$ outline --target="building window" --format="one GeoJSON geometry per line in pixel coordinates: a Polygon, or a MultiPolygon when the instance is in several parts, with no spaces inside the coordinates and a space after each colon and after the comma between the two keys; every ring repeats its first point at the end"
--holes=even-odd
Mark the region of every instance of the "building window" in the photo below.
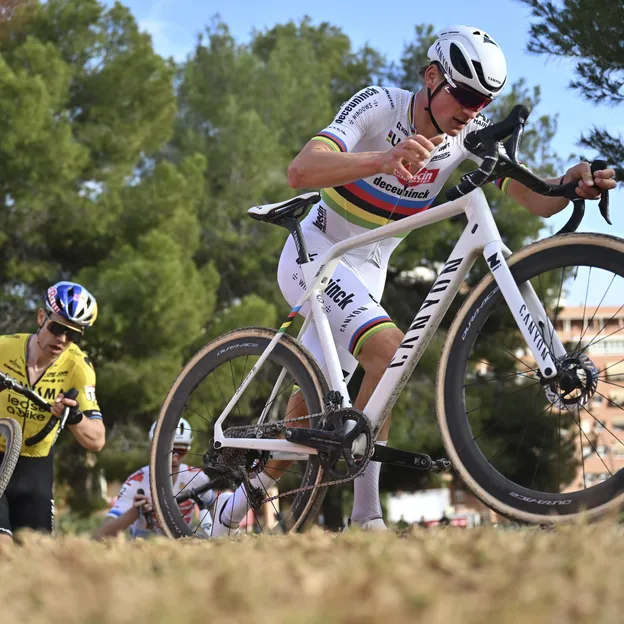
{"type": "Polygon", "coordinates": [[[612,419],[612,427],[614,432],[618,432],[620,433],[624,432],[624,417],[617,417],[612,419]]]}
{"type": "Polygon", "coordinates": [[[624,459],[624,444],[620,443],[617,443],[612,445],[611,449],[613,455],[615,459],[624,459]]]}
{"type": "Polygon", "coordinates": [[[624,353],[624,340],[618,339],[613,340],[608,338],[598,338],[596,342],[589,347],[588,352],[593,355],[616,355],[624,353]]]}
{"type": "Polygon", "coordinates": [[[619,392],[615,393],[616,392],[610,394],[609,401],[609,406],[614,408],[619,407],[624,407],[624,393],[619,392]]]}
{"type": "Polygon", "coordinates": [[[588,487],[589,487],[593,485],[597,482],[598,476],[597,474],[593,473],[587,473],[585,474],[584,485],[588,487]]]}
{"type": "Polygon", "coordinates": [[[602,404],[604,400],[602,396],[597,394],[593,396],[591,401],[590,406],[591,407],[597,408],[598,407],[602,404]]]}

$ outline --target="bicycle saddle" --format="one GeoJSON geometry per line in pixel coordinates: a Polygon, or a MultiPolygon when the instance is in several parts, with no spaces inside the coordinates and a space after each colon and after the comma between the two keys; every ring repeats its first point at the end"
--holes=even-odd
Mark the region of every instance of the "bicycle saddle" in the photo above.
{"type": "Polygon", "coordinates": [[[248,211],[249,216],[257,220],[280,225],[283,220],[291,218],[299,219],[305,213],[308,207],[320,201],[320,194],[317,192],[309,192],[282,202],[252,207],[248,211]]]}

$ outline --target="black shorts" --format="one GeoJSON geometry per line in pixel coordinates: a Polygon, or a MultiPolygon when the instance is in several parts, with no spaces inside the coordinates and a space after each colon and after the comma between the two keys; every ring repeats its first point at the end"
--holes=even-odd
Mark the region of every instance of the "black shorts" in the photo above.
{"type": "MultiPolygon", "coordinates": [[[[51,533],[53,528],[54,510],[53,487],[53,452],[45,458],[20,456],[13,474],[6,490],[0,499],[0,533],[12,535],[15,531],[25,528],[51,533]]],[[[4,454],[0,452],[0,463],[4,454]]]]}

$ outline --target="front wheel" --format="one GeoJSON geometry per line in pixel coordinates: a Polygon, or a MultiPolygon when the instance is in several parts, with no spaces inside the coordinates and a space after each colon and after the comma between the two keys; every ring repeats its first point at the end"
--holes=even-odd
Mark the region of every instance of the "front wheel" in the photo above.
{"type": "Polygon", "coordinates": [[[559,375],[554,383],[545,383],[492,275],[486,276],[466,300],[450,328],[442,356],[437,383],[437,409],[442,438],[453,465],[467,486],[490,508],[503,515],[526,523],[557,524],[582,517],[593,519],[619,509],[624,502],[624,240],[614,237],[584,234],[569,234],[540,241],[513,255],[508,262],[512,273],[523,294],[530,282],[551,323],[534,321],[545,344],[553,354],[553,327],[569,355],[558,360],[559,375]]]}
{"type": "Polygon", "coordinates": [[[0,496],[2,496],[10,480],[18,460],[22,444],[22,431],[18,422],[11,418],[0,418],[0,436],[4,438],[6,443],[4,454],[0,466],[0,496]]]}
{"type": "MultiPolygon", "coordinates": [[[[159,521],[166,535],[176,538],[197,535],[192,526],[182,514],[175,501],[180,489],[176,484],[179,475],[172,472],[172,452],[175,430],[181,417],[190,422],[193,434],[193,444],[184,461],[201,468],[204,454],[211,448],[214,424],[276,334],[275,330],[263,328],[246,328],[231,332],[212,341],[199,351],[184,368],[170,390],[161,409],[152,444],[150,471],[151,489],[159,521]]],[[[313,358],[303,346],[289,335],[284,334],[223,422],[224,435],[228,437],[227,427],[235,426],[238,432],[235,437],[255,436],[258,423],[267,423],[299,417],[303,426],[315,426],[319,422],[328,388],[324,375],[313,358]],[[306,421],[306,415],[317,415],[306,421]]],[[[221,453],[237,465],[245,465],[250,475],[261,472],[269,464],[273,473],[281,476],[274,487],[266,491],[266,499],[284,495],[265,503],[259,513],[250,512],[241,525],[245,530],[256,533],[301,531],[315,518],[325,493],[323,485],[324,471],[315,455],[296,455],[288,460],[276,459],[268,453],[239,451],[225,448],[221,453]]]]}

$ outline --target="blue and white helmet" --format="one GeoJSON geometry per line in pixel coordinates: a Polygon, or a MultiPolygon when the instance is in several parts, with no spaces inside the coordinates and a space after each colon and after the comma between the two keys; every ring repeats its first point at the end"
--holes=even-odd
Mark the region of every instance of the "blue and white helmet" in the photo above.
{"type": "Polygon", "coordinates": [[[86,288],[74,282],[62,281],[48,288],[45,299],[45,305],[46,309],[57,314],[73,324],[85,328],[92,326],[97,317],[98,309],[96,300],[89,292],[86,288]]]}

